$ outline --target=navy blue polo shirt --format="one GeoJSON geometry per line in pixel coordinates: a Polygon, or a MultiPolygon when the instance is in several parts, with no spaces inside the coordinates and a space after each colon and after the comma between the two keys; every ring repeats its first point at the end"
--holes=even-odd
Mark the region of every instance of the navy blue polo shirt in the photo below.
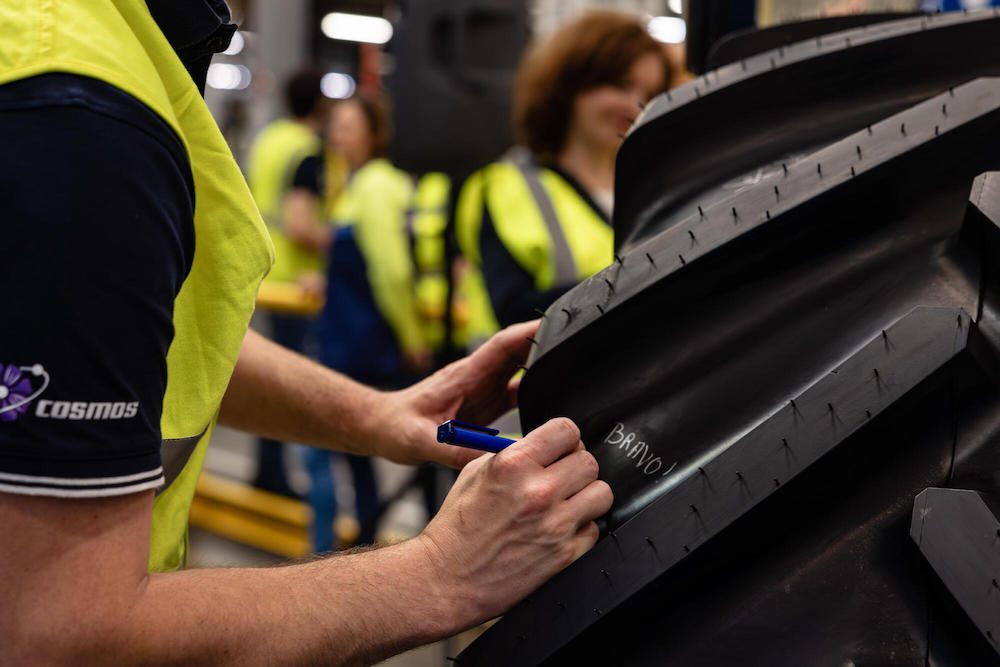
{"type": "Polygon", "coordinates": [[[159,425],[166,382],[166,354],[173,337],[172,304],[191,266],[195,250],[193,219],[195,201],[191,170],[182,144],[166,123],[138,101],[110,85],[85,77],[59,73],[39,76],[0,86],[0,267],[0,492],[76,497],[111,495],[155,487],[161,482],[159,425]]]}
{"type": "MultiPolygon", "coordinates": [[[[162,483],[160,419],[166,384],[166,356],[174,334],[172,322],[174,300],[191,267],[195,251],[193,178],[186,153],[174,131],[148,107],[116,88],[92,78],[53,72],[0,86],[0,391],[0,492],[61,497],[94,497],[124,494],[158,487],[162,483]]],[[[148,9],[201,91],[212,54],[226,49],[235,29],[225,0],[147,0],[148,9]]]]}

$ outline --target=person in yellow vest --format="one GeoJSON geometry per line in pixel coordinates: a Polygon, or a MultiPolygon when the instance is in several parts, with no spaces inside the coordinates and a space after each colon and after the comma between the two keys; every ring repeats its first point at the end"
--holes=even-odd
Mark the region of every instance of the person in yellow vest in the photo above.
{"type": "Polygon", "coordinates": [[[448,229],[452,183],[449,176],[439,172],[430,172],[418,178],[411,205],[407,213],[407,222],[412,238],[414,265],[416,273],[416,301],[425,340],[434,357],[435,367],[439,367],[479,345],[498,329],[487,300],[478,298],[478,292],[483,292],[480,275],[460,253],[452,258],[452,266],[448,265],[448,244],[454,244],[453,231],[448,229]],[[449,271],[452,285],[449,304],[449,271]]]}
{"type": "MultiPolygon", "coordinates": [[[[270,232],[275,251],[275,263],[265,282],[271,285],[295,286],[307,294],[322,295],[324,288],[323,276],[324,260],[332,233],[322,214],[321,197],[295,180],[300,172],[308,168],[322,149],[319,134],[326,122],[330,105],[320,89],[322,73],[313,68],[304,68],[293,74],[286,83],[284,92],[289,114],[270,123],[255,138],[249,152],[247,176],[250,189],[270,232]]],[[[253,480],[254,486],[281,495],[296,496],[288,481],[282,443],[269,438],[261,438],[257,444],[257,470],[253,480]]],[[[283,346],[298,352],[305,352],[312,316],[308,313],[275,311],[267,312],[265,318],[271,339],[283,346]]]]}
{"type": "Polygon", "coordinates": [[[400,385],[430,369],[430,355],[421,330],[414,289],[415,274],[405,216],[412,194],[412,181],[406,173],[396,169],[386,157],[391,129],[384,101],[374,96],[357,96],[337,104],[331,119],[331,140],[349,167],[348,184],[334,206],[334,237],[328,268],[326,301],[320,321],[320,358],[325,364],[353,378],[381,386],[400,385]]]}
{"type": "MultiPolygon", "coordinates": [[[[375,96],[360,95],[338,103],[332,112],[328,140],[333,153],[343,156],[349,170],[348,185],[332,206],[335,235],[329,260],[326,297],[318,328],[319,358],[325,365],[367,385],[384,389],[398,389],[410,384],[429,369],[429,353],[421,333],[414,291],[414,273],[404,216],[413,191],[409,175],[395,168],[386,157],[389,141],[389,117],[383,101],[375,96]]],[[[312,531],[313,549],[319,553],[336,547],[331,526],[338,510],[329,451],[312,448],[303,453],[311,484],[307,499],[313,511],[312,531]]],[[[370,457],[349,454],[345,457],[352,473],[360,544],[372,544],[376,536],[378,491],[370,457]]]]}
{"type": "Polygon", "coordinates": [[[617,12],[593,11],[571,22],[530,51],[520,66],[515,91],[515,130],[522,148],[474,174],[465,185],[458,205],[457,238],[464,254],[481,270],[492,307],[501,326],[533,319],[568,289],[607,266],[613,259],[613,231],[611,227],[615,159],[622,137],[649,98],[663,91],[669,80],[670,66],[663,49],[639,19],[617,12]]]}
{"type": "Polygon", "coordinates": [[[305,68],[293,74],[286,83],[284,92],[289,114],[270,123],[256,136],[249,152],[247,171],[247,179],[254,198],[268,227],[275,250],[275,263],[267,277],[267,282],[298,283],[304,279],[310,286],[324,271],[324,259],[329,246],[331,233],[329,227],[315,208],[315,202],[307,197],[308,193],[294,193],[294,177],[303,161],[320,153],[322,149],[320,134],[325,127],[331,103],[321,92],[322,73],[312,68],[305,68]]]}
{"type": "Polygon", "coordinates": [[[415,273],[415,297],[423,339],[435,358],[435,366],[449,343],[454,347],[460,338],[453,329],[451,342],[446,340],[447,319],[449,315],[449,283],[447,253],[447,233],[451,185],[449,177],[445,173],[433,172],[422,175],[417,181],[406,216],[406,225],[412,240],[412,254],[415,273]]]}
{"type": "Polygon", "coordinates": [[[612,497],[571,421],[555,419],[498,455],[483,456],[435,442],[435,424],[452,417],[483,423],[510,405],[517,387],[510,381],[538,324],[524,324],[501,333],[474,354],[404,391],[379,393],[247,331],[257,289],[274,259],[265,226],[237,166],[200,95],[212,54],[225,48],[235,28],[221,0],[92,0],[0,4],[0,135],[6,160],[0,161],[0,225],[4,240],[0,389],[0,638],[0,664],[370,663],[496,617],[592,546],[599,535],[594,520],[609,509],[612,497]],[[440,512],[418,537],[384,548],[279,568],[185,570],[187,517],[211,432],[217,422],[272,437],[410,462],[434,461],[464,468],[440,512]]]}

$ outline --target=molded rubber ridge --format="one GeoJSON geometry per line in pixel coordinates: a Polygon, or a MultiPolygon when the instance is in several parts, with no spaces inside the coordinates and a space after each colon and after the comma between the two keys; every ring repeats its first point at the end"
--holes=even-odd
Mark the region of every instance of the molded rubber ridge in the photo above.
{"type": "Polygon", "coordinates": [[[786,162],[948,89],[978,77],[1000,75],[1000,12],[996,10],[934,15],[883,23],[781,47],[716,70],[658,97],[641,113],[618,154],[614,221],[617,249],[627,249],[694,211],[699,204],[703,208],[774,171],[786,162]]]}
{"type": "Polygon", "coordinates": [[[998,653],[1000,653],[1000,521],[979,493],[970,490],[956,489],[928,488],[917,496],[914,504],[910,534],[935,571],[972,621],[998,653]]]}
{"type": "Polygon", "coordinates": [[[747,28],[726,34],[713,45],[708,55],[704,71],[717,69],[733,63],[737,63],[765,51],[775,50],[798,42],[822,38],[828,35],[865,28],[888,21],[897,21],[916,16],[923,17],[928,15],[923,12],[902,12],[866,13],[826,17],[774,24],[764,28],[747,28]]]}

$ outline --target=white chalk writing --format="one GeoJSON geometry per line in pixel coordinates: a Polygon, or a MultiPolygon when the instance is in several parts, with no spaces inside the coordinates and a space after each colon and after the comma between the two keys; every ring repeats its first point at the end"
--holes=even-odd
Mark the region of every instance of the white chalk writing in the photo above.
{"type": "MultiPolygon", "coordinates": [[[[639,435],[635,432],[627,432],[624,424],[617,422],[604,441],[607,444],[617,447],[626,457],[634,462],[635,467],[646,475],[654,475],[661,471],[664,465],[662,459],[651,450],[646,442],[638,439],[639,435]]],[[[659,475],[663,477],[669,474],[677,465],[676,461],[659,475]]]]}

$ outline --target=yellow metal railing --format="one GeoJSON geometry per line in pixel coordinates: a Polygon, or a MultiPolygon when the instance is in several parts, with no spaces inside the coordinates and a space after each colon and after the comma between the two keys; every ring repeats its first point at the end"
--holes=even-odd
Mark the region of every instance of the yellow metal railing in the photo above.
{"type": "Polygon", "coordinates": [[[295,283],[278,283],[265,281],[261,286],[258,292],[256,303],[258,308],[280,313],[307,316],[315,315],[322,309],[324,301],[322,296],[308,292],[295,283]]]}
{"type": "Polygon", "coordinates": [[[199,480],[190,512],[190,525],[247,545],[290,558],[300,558],[311,554],[309,531],[311,516],[309,508],[302,502],[260,490],[243,483],[225,479],[204,471],[199,480]]]}

